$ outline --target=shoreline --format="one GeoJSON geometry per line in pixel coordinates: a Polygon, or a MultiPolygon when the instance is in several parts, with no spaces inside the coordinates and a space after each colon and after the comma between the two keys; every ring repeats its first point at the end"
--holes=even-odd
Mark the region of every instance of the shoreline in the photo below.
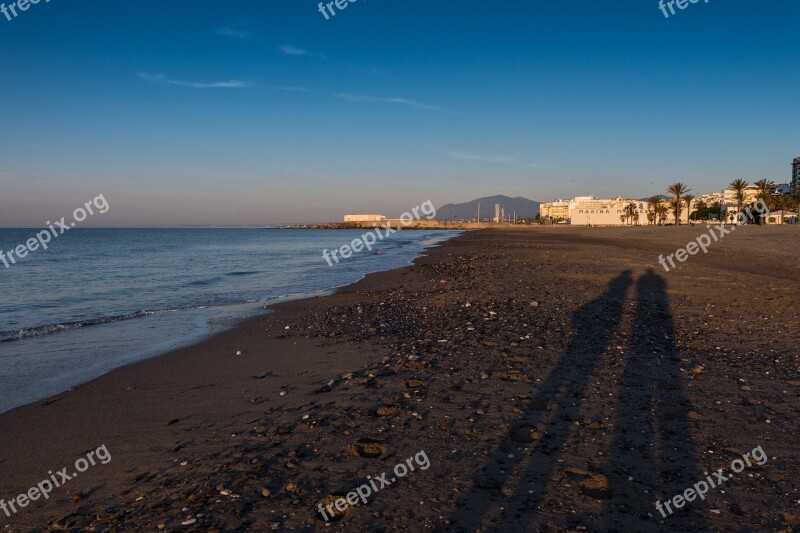
{"type": "MultiPolygon", "coordinates": [[[[49,401],[50,398],[60,396],[76,388],[101,377],[115,370],[150,359],[160,357],[183,348],[187,348],[201,343],[220,333],[231,330],[255,318],[272,313],[274,308],[284,303],[300,300],[329,296],[353,284],[357,283],[371,274],[395,269],[397,267],[388,265],[383,268],[362,274],[356,281],[322,289],[284,294],[257,301],[238,302],[219,305],[203,305],[178,309],[163,309],[140,311],[123,316],[91,320],[87,328],[83,322],[66,323],[28,328],[27,331],[46,329],[58,330],[44,335],[35,334],[1,340],[0,343],[23,342],[32,339],[44,339],[79,329],[84,332],[90,328],[126,322],[131,318],[140,320],[161,314],[196,312],[207,310],[239,310],[228,317],[226,325],[213,328],[203,328],[212,330],[190,336],[182,341],[178,338],[166,339],[159,344],[168,348],[154,348],[146,355],[120,364],[100,373],[93,372],[90,377],[84,377],[77,381],[64,385],[63,390],[39,395],[35,399],[19,405],[0,410],[0,415],[17,408],[49,401]]],[[[432,248],[454,237],[454,236],[436,237],[422,248],[407,261],[408,266],[432,248]]],[[[213,317],[208,316],[206,323],[213,317]]],[[[335,279],[330,280],[335,283],[335,279]]]]}
{"type": "Polygon", "coordinates": [[[701,479],[696,470],[722,467],[726,449],[750,449],[762,444],[771,459],[749,479],[731,484],[704,503],[668,519],[669,528],[732,527],[740,522],[730,500],[759,526],[777,527],[794,511],[790,500],[771,501],[772,485],[788,496],[799,489],[793,421],[799,401],[788,393],[796,371],[797,312],[788,280],[798,281],[797,252],[784,246],[795,232],[749,229],[670,273],[658,272],[657,255],[684,245],[696,233],[693,229],[532,231],[518,228],[467,233],[427,249],[410,266],[371,274],[331,295],[277,304],[274,313],[258,316],[198,344],[117,369],[68,393],[0,414],[1,498],[21,493],[90,450],[106,444],[112,460],[94,467],[8,520],[0,511],[0,525],[23,528],[48,526],[177,528],[190,519],[204,529],[325,527],[315,507],[424,449],[432,466],[384,490],[368,505],[352,507],[333,528],[430,528],[436,530],[491,530],[499,524],[515,527],[592,525],[600,515],[608,527],[657,530],[661,519],[640,517],[641,509],[656,509],[645,487],[669,498],[701,479]],[[627,353],[662,353],[652,364],[665,365],[655,383],[669,383],[652,433],[627,430],[648,427],[647,411],[624,408],[644,405],[650,377],[627,353]],[[654,468],[644,451],[661,442],[686,454],[671,458],[681,468],[671,481],[647,480],[654,468]],[[753,299],[739,292],[745,279],[752,293],[765,296],[763,311],[771,320],[743,320],[741,308],[753,299]],[[562,387],[576,387],[583,404],[561,395],[562,387]],[[587,478],[598,486],[589,496],[582,491],[587,478]],[[621,441],[627,441],[637,452],[620,454],[621,441]],[[528,509],[519,515],[504,508],[528,509]]]}
{"type": "MultiPolygon", "coordinates": [[[[61,440],[69,441],[72,449],[94,448],[101,445],[107,446],[112,458],[111,465],[119,472],[136,470],[140,465],[154,462],[162,468],[168,464],[146,452],[141,455],[130,453],[121,468],[115,459],[120,449],[143,448],[154,440],[159,440],[164,450],[183,448],[171,446],[165,433],[171,434],[176,421],[192,418],[190,414],[171,419],[162,425],[154,422],[164,403],[172,403],[171,390],[185,394],[200,387],[194,385],[199,376],[181,380],[178,376],[188,368],[196,368],[194,358],[197,353],[207,362],[216,358],[211,352],[224,354],[224,363],[233,363],[227,375],[254,382],[273,379],[278,371],[290,373],[295,360],[284,352],[280,360],[270,359],[253,367],[252,362],[235,355],[239,351],[246,353],[256,350],[236,341],[238,337],[251,338],[263,329],[263,323],[295,316],[320,300],[333,299],[350,300],[349,293],[361,286],[381,285],[381,279],[409,268],[460,235],[428,246],[407,266],[369,273],[356,282],[325,290],[326,295],[306,297],[275,303],[268,312],[258,314],[198,342],[116,368],[102,375],[57,394],[0,413],[0,424],[6,431],[0,433],[0,475],[4,480],[0,498],[25,493],[50,471],[80,456],[48,447],[31,449],[29,444],[37,442],[47,443],[49,433],[57,433],[61,440]],[[140,388],[158,389],[158,398],[146,397],[147,404],[134,409],[123,403],[140,388]],[[107,428],[99,432],[84,415],[93,408],[98,408],[107,428]],[[115,446],[104,440],[103,434],[116,433],[124,444],[115,446]],[[111,421],[107,411],[125,411],[125,418],[111,421]],[[135,431],[126,431],[130,420],[140,425],[135,431]],[[95,440],[104,442],[95,446],[87,444],[95,440]],[[242,367],[262,370],[243,371],[242,367]],[[23,478],[30,479],[30,485],[25,485],[23,478]],[[109,409],[109,400],[117,406],[109,409]],[[176,377],[163,379],[166,374],[176,377]],[[18,440],[24,440],[25,444],[20,446],[18,440]],[[145,455],[150,461],[141,461],[145,455]],[[138,429],[150,430],[145,434],[138,429]]],[[[68,506],[70,501],[92,493],[96,488],[76,483],[64,486],[63,492],[52,494],[46,503],[35,511],[37,516],[53,513],[58,507],[68,506]]],[[[26,528],[45,527],[30,509],[25,512],[13,515],[10,520],[0,511],[0,526],[26,528]]],[[[281,344],[284,328],[278,325],[274,344],[281,344]]],[[[59,511],[45,519],[48,525],[57,525],[59,511]]],[[[319,359],[320,352],[306,343],[307,351],[319,359]]],[[[288,388],[298,388],[298,376],[292,376],[288,388]]],[[[226,374],[209,376],[201,372],[205,379],[222,379],[226,374]]],[[[206,402],[206,412],[214,412],[214,406],[206,402]]],[[[126,492],[122,485],[116,485],[117,492],[126,492]]],[[[86,475],[103,474],[90,469],[86,475]]],[[[356,363],[351,354],[348,363],[356,363]]],[[[321,365],[331,363],[317,360],[321,365]]]]}

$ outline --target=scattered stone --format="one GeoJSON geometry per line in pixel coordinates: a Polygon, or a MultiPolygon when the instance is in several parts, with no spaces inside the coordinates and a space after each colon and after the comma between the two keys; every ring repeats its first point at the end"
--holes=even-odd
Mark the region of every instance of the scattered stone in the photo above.
{"type": "Polygon", "coordinates": [[[517,370],[512,370],[507,372],[498,372],[493,374],[493,378],[494,377],[502,381],[513,382],[522,381],[527,382],[531,381],[521,372],[517,370]]]}
{"type": "MultiPolygon", "coordinates": [[[[320,504],[321,504],[327,516],[327,522],[336,522],[342,519],[350,507],[349,504],[343,512],[338,510],[335,505],[336,501],[340,499],[340,496],[330,495],[321,500],[320,504]],[[333,514],[331,517],[330,510],[333,509],[333,514]]],[[[315,515],[321,521],[326,521],[322,513],[316,512],[315,515]]]]}
{"type": "Polygon", "coordinates": [[[725,452],[731,457],[734,458],[740,458],[744,456],[744,452],[736,448],[731,447],[727,447],[722,450],[725,452]]]}
{"type": "Polygon", "coordinates": [[[359,443],[348,445],[345,449],[345,453],[351,456],[357,456],[365,458],[377,458],[387,453],[388,453],[388,448],[383,444],[371,442],[357,442],[359,443]]]}
{"type": "Polygon", "coordinates": [[[375,412],[376,416],[381,417],[387,417],[396,415],[400,410],[400,406],[392,404],[388,404],[386,405],[382,405],[377,408],[375,412]]]}
{"type": "Polygon", "coordinates": [[[482,489],[489,491],[498,491],[502,488],[503,484],[500,480],[492,476],[487,475],[479,477],[476,481],[476,486],[482,489]]]}
{"type": "Polygon", "coordinates": [[[516,425],[512,428],[511,435],[511,440],[520,443],[528,443],[535,442],[542,439],[543,435],[541,432],[537,431],[535,424],[524,422],[516,425]]]}
{"type": "Polygon", "coordinates": [[[566,476],[572,479],[582,479],[588,477],[592,477],[593,473],[587,470],[575,467],[570,467],[565,470],[566,476]]]}
{"type": "Polygon", "coordinates": [[[579,488],[583,494],[598,499],[607,499],[611,498],[613,493],[609,481],[605,476],[598,474],[592,474],[591,477],[584,478],[579,483],[579,488]]]}

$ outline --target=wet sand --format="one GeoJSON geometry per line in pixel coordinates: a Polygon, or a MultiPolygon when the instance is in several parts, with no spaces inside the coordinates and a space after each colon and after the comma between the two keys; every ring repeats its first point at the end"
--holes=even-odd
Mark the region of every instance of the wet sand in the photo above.
{"type": "Polygon", "coordinates": [[[0,526],[11,532],[50,528],[83,531],[164,530],[547,531],[793,531],[800,526],[800,450],[796,439],[800,412],[800,308],[800,231],[789,227],[742,227],[668,273],[657,262],[702,233],[706,228],[522,228],[471,232],[437,247],[410,267],[372,275],[334,295],[284,304],[274,313],[251,321],[200,344],[118,370],[62,395],[0,415],[0,497],[7,501],[100,446],[106,445],[113,460],[95,466],[8,518],[0,509],[0,526]],[[386,471],[423,450],[431,461],[428,470],[417,469],[326,524],[316,509],[386,471]],[[769,457],[764,465],[754,465],[664,519],[654,502],[670,499],[760,445],[769,457]]]}

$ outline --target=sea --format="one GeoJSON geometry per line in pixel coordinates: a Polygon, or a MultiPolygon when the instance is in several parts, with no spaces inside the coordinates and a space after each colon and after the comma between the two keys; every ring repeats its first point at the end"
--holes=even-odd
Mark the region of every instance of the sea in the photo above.
{"type": "MultiPolygon", "coordinates": [[[[458,234],[453,231],[399,231],[372,247],[330,266],[323,257],[322,250],[338,248],[363,234],[367,230],[337,230],[238,228],[202,229],[81,229],[70,230],[51,242],[47,250],[37,249],[7,268],[0,262],[0,412],[46,398],[105,374],[110,370],[199,341],[250,317],[268,312],[270,305],[285,300],[326,294],[359,280],[369,273],[408,265],[425,250],[458,234]]],[[[38,229],[0,229],[0,250],[10,251],[34,236],[38,229]]]]}

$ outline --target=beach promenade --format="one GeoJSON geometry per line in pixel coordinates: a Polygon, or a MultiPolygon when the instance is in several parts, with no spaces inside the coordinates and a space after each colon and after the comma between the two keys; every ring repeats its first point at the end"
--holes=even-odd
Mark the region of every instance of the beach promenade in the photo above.
{"type": "Polygon", "coordinates": [[[99,531],[195,529],[205,531],[662,531],[789,531],[800,526],[800,452],[797,445],[797,420],[800,413],[800,312],[796,295],[800,282],[800,238],[797,227],[743,227],[666,273],[658,255],[672,253],[707,230],[702,227],[603,228],[525,227],[471,231],[436,248],[407,268],[374,274],[332,296],[291,302],[200,344],[124,368],[48,400],[0,414],[1,498],[26,493],[54,472],[104,445],[109,457],[8,517],[0,510],[0,528],[99,531]],[[662,515],[655,504],[673,499],[759,446],[769,460],[751,463],[720,485],[662,515]],[[326,521],[318,510],[384,473],[395,480],[326,521]],[[431,464],[398,478],[395,467],[423,452],[431,464]]]}

